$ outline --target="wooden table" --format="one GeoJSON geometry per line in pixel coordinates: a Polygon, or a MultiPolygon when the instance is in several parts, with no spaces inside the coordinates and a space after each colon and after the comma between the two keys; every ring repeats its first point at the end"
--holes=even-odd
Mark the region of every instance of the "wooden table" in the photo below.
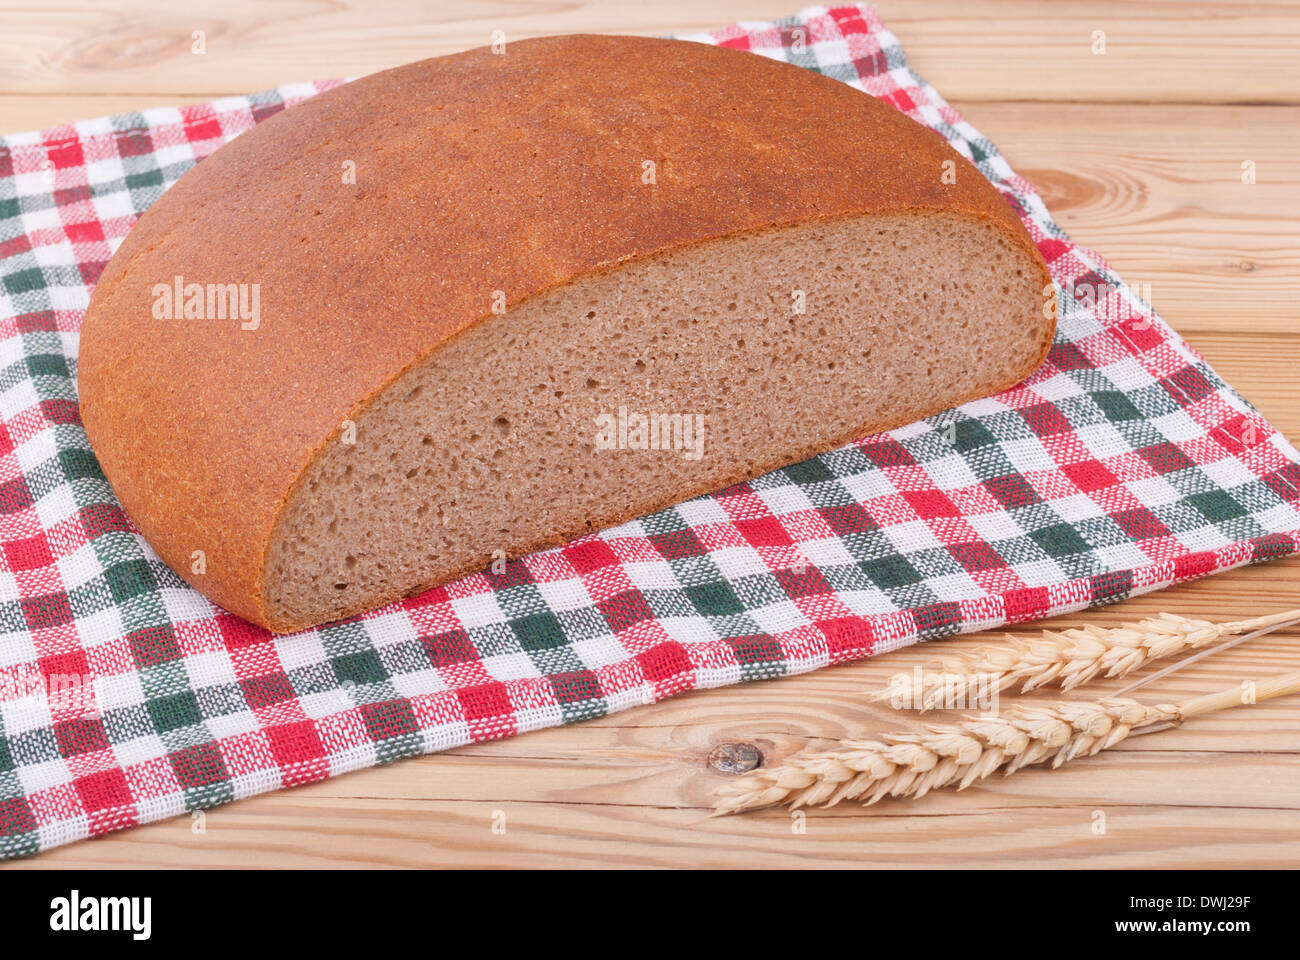
{"type": "MultiPolygon", "coordinates": [[[[1294,866],[1300,859],[1300,697],[1231,711],[1126,743],[1107,755],[911,802],[810,812],[801,835],[785,811],[708,820],[709,795],[722,779],[704,761],[715,744],[744,739],[776,758],[814,739],[898,728],[901,719],[865,705],[865,691],[936,653],[930,646],[790,679],[698,693],[598,720],[465,748],[209,810],[203,835],[185,817],[58,849],[14,866],[839,866],[1294,866]],[[1093,833],[1097,810],[1105,813],[1105,835],[1093,833]],[[507,816],[504,834],[492,830],[498,810],[507,816]]],[[[1076,240],[1103,253],[1128,281],[1149,283],[1155,308],[1288,437],[1300,440],[1300,310],[1300,6],[1291,4],[880,1],[878,7],[919,70],[1007,155],[1076,240]],[[1257,183],[1242,184],[1242,163],[1254,161],[1257,183]],[[1106,53],[1091,52],[1097,30],[1105,31],[1106,53]]],[[[0,1],[0,130],[12,132],[137,108],[199,101],[305,79],[352,75],[483,44],[500,28],[511,38],[566,32],[671,33],[794,13],[796,0],[669,0],[571,4],[362,0],[340,2],[219,0],[201,7],[151,0],[0,1]],[[206,54],[190,53],[195,29],[205,30],[206,54]]],[[[1222,620],[1300,606],[1300,558],[1232,572],[1054,623],[1113,623],[1162,610],[1222,620]]],[[[1160,701],[1215,689],[1251,676],[1300,667],[1294,628],[1205,661],[1142,692],[1160,701]]],[[[972,635],[943,645],[965,647],[990,638],[972,635]]]]}

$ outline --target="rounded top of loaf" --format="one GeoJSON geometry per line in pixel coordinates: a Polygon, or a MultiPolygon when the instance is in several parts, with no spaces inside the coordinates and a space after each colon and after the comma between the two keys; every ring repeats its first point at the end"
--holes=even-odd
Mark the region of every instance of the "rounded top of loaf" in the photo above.
{"type": "Polygon", "coordinates": [[[580,34],[510,43],[500,55],[484,48],[398,67],[331,90],[268,119],[194,167],[143,215],[108,265],[93,295],[82,329],[79,381],[83,418],[97,457],[128,514],[166,562],[227,609],[264,624],[262,571],[275,519],[305,468],[365,405],[412,364],[494,310],[614,265],[683,246],[803,222],[873,213],[956,212],[998,223],[1032,251],[1028,235],[996,190],[933,132],[847,84],[758,55],[686,41],[580,34]],[[157,317],[160,287],[177,284],[243,284],[247,303],[256,287],[258,316],[194,319],[157,317]],[[190,572],[197,550],[205,551],[206,573],[190,572]],[[947,160],[957,162],[956,183],[944,183],[947,160]]]}

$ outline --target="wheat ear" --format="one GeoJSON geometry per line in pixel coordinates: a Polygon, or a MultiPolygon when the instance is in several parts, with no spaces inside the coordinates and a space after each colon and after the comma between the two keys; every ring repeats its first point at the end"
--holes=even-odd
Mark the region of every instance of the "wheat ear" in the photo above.
{"type": "Polygon", "coordinates": [[[1300,617],[1300,609],[1261,617],[1220,623],[1182,617],[1166,613],[1109,629],[1093,625],[1061,631],[1044,630],[1040,639],[1023,640],[1007,635],[1005,645],[980,647],[967,653],[955,653],[938,660],[940,670],[897,675],[886,688],[873,694],[871,700],[901,702],[924,711],[955,702],[971,703],[978,696],[1020,685],[1022,693],[1056,681],[1065,692],[1100,676],[1112,678],[1125,676],[1151,661],[1210,646],[1226,638],[1280,625],[1300,617]]]}
{"type": "MultiPolygon", "coordinates": [[[[729,784],[719,794],[714,815],[776,805],[799,807],[810,805],[832,806],[843,800],[857,799],[867,806],[885,797],[920,797],[931,790],[956,784],[958,790],[1001,769],[1008,775],[1027,765],[1048,762],[1054,767],[1081,756],[1089,756],[1114,746],[1135,731],[1157,724],[1169,724],[1246,702],[1241,685],[1176,704],[1145,705],[1130,699],[1105,698],[1090,702],[1067,701],[1036,705],[1016,705],[993,717],[971,717],[958,723],[928,725],[922,733],[888,733],[877,739],[841,742],[830,750],[796,755],[775,766],[759,770],[729,784]]],[[[1300,670],[1255,682],[1252,703],[1300,691],[1300,670]]]]}

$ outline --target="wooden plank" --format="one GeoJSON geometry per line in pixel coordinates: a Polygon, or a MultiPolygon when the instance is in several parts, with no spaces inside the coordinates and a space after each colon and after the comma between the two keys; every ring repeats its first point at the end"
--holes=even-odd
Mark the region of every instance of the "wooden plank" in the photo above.
{"type": "MultiPolygon", "coordinates": [[[[860,868],[911,869],[945,867],[1189,868],[1293,869],[1295,808],[1240,809],[1228,806],[1154,805],[1143,796],[1143,783],[1181,784],[1178,774],[1207,759],[1196,756],[1117,769],[1114,784],[1128,784],[1139,803],[1112,800],[1084,767],[1125,764],[1125,758],[1081,761],[1072,786],[1096,790],[1093,803],[1062,806],[1050,798],[1040,805],[902,815],[880,807],[809,813],[799,834],[791,816],[773,811],[741,818],[709,819],[699,811],[611,805],[427,801],[418,803],[377,799],[315,801],[281,794],[209,812],[203,836],[193,836],[188,820],[137,829],[133,849],[106,839],[57,850],[13,866],[29,869],[206,866],[216,868],[765,868],[860,868]],[[1106,835],[1092,833],[1097,811],[1105,813],[1106,835]],[[491,832],[498,810],[506,814],[506,833],[491,832]]],[[[1215,763],[1223,778],[1242,784],[1246,774],[1263,780],[1274,757],[1215,763]]],[[[1300,776],[1291,768],[1279,785],[1300,788],[1300,776]]],[[[962,794],[950,802],[963,807],[971,798],[962,794]]],[[[1057,775],[1030,773],[1025,778],[1057,775]]]]}
{"type": "Polygon", "coordinates": [[[1300,90],[1295,82],[1295,65],[1300,45],[1300,8],[1291,2],[1209,5],[1176,1],[1135,4],[1110,0],[1058,0],[1049,4],[1026,0],[974,4],[960,0],[881,0],[876,5],[886,25],[901,38],[913,67],[948,97],[969,100],[1066,100],[1119,103],[1295,103],[1300,90]],[[1105,33],[1105,54],[1093,53],[1095,31],[1105,33]]]}
{"type": "Polygon", "coordinates": [[[1002,150],[1012,167],[1041,193],[1051,213],[1077,242],[1101,253],[1127,282],[1145,287],[1156,310],[1188,338],[1205,331],[1275,332],[1300,335],[1300,314],[1295,307],[1295,291],[1300,284],[1300,109],[1293,107],[1244,107],[1133,105],[1119,110],[1105,105],[959,102],[955,105],[1002,150]],[[1255,184],[1242,183],[1244,160],[1255,163],[1255,184]]]}
{"type": "Polygon", "coordinates": [[[1294,444],[1300,443],[1300,405],[1296,402],[1300,387],[1300,337],[1277,334],[1254,334],[1232,331],[1229,323],[1227,333],[1193,333],[1187,337],[1188,341],[1230,385],[1261,411],[1278,430],[1294,444]]]}
{"type": "MultiPolygon", "coordinates": [[[[489,43],[493,30],[504,30],[508,39],[578,31],[656,34],[705,31],[741,19],[769,19],[794,13],[800,5],[789,0],[714,0],[707,4],[682,0],[555,3],[487,1],[414,5],[402,0],[351,0],[323,5],[304,0],[267,4],[249,0],[225,0],[198,8],[149,0],[119,0],[110,7],[90,0],[72,0],[54,7],[31,0],[5,0],[0,6],[0,93],[233,93],[326,76],[361,75],[402,63],[489,43]],[[192,53],[194,30],[205,31],[205,54],[192,53]]],[[[972,100],[1036,99],[1105,102],[1296,102],[1295,63],[1300,54],[1300,21],[1295,3],[1267,2],[1222,6],[1175,0],[1134,6],[1120,2],[1004,0],[975,6],[963,0],[883,0],[877,5],[886,24],[901,37],[916,68],[949,96],[972,100]],[[1094,54],[1094,30],[1106,33],[1106,53],[1094,54]]]]}
{"type": "MultiPolygon", "coordinates": [[[[0,135],[42,130],[61,125],[112,114],[125,113],[155,107],[174,107],[205,102],[229,94],[219,93],[210,95],[151,93],[94,95],[90,94],[24,94],[0,93],[0,135]]],[[[240,93],[255,92],[252,87],[240,93]]]]}

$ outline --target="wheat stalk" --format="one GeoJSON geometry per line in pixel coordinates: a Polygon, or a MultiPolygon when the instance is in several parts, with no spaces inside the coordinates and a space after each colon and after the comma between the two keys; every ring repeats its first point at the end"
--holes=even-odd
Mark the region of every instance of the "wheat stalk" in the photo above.
{"type": "Polygon", "coordinates": [[[993,717],[971,717],[957,723],[928,725],[922,733],[888,733],[876,739],[841,742],[830,750],[797,755],[775,766],[759,770],[727,785],[716,800],[715,816],[775,805],[798,807],[812,805],[831,806],[849,798],[870,805],[885,797],[921,797],[931,790],[956,784],[960,790],[1000,769],[1008,775],[1027,765],[1050,762],[1053,768],[1081,756],[1089,756],[1114,746],[1137,730],[1159,724],[1170,724],[1246,702],[1256,702],[1300,691],[1300,670],[1255,682],[1253,699],[1246,701],[1242,685],[1174,704],[1145,705],[1131,699],[1105,698],[1090,702],[1065,701],[1038,705],[1016,705],[993,717]]]}
{"type": "Polygon", "coordinates": [[[939,671],[895,675],[888,686],[870,697],[875,701],[889,700],[926,711],[950,703],[974,703],[974,696],[1000,692],[1018,684],[1022,693],[1056,681],[1065,692],[1100,676],[1110,678],[1123,677],[1152,661],[1211,646],[1226,638],[1277,626],[1300,617],[1300,609],[1262,617],[1219,623],[1182,617],[1166,613],[1109,629],[1093,625],[1061,631],[1042,630],[1042,638],[1023,640],[1007,635],[1005,645],[984,647],[939,658],[939,671]]]}

